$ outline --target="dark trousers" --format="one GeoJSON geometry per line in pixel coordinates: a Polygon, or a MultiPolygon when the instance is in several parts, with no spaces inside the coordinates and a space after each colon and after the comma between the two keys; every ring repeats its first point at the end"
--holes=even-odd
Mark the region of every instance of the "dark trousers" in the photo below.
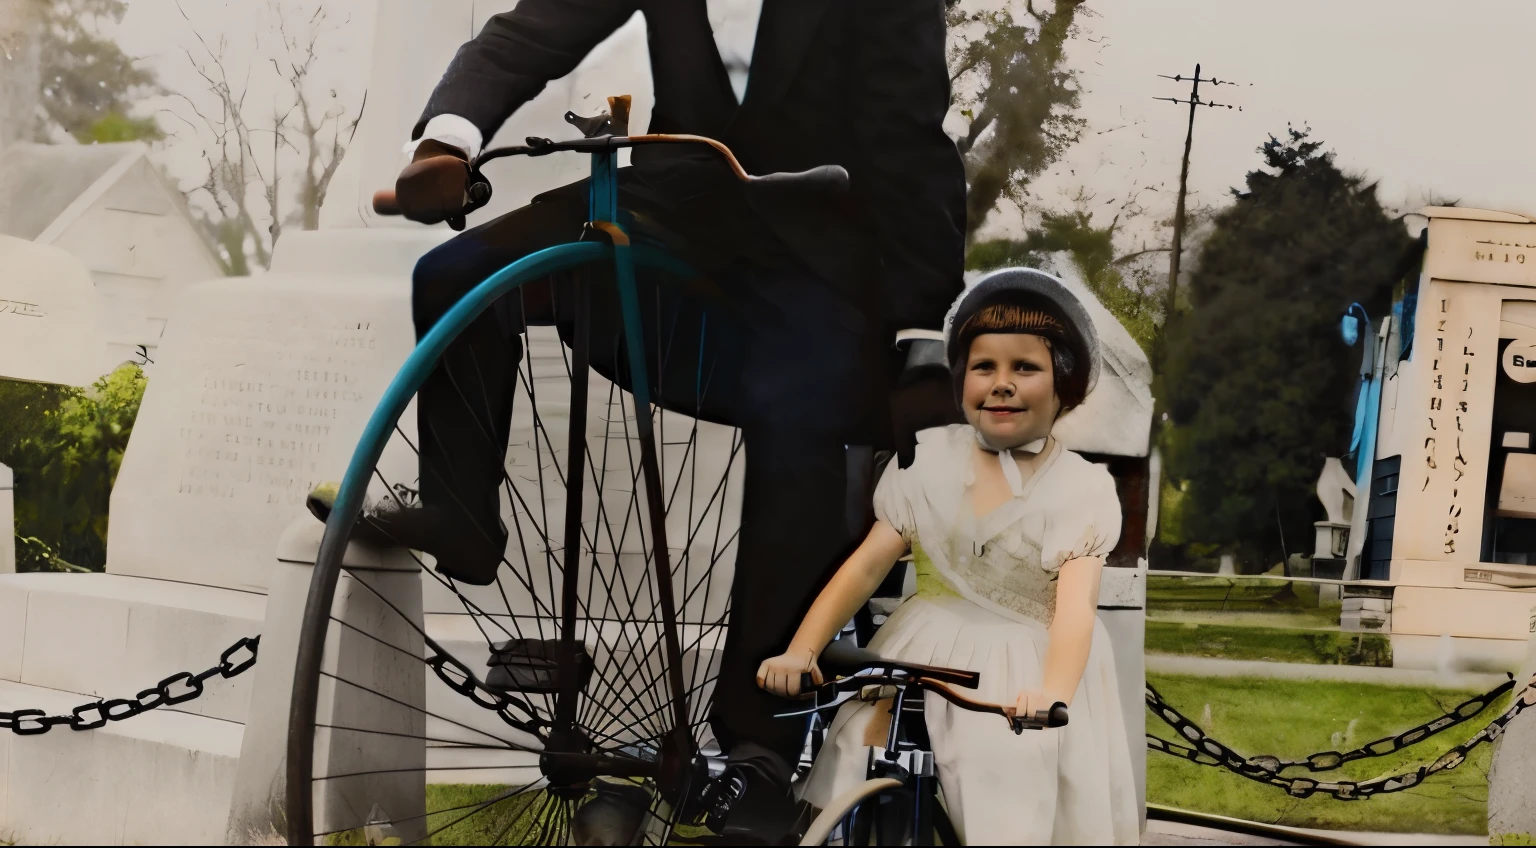
{"type": "MultiPolygon", "coordinates": [[[[717,737],[733,758],[759,759],[766,750],[785,768],[797,761],[805,733],[804,722],[773,718],[790,706],[754,685],[758,664],[784,649],[820,587],[854,546],[863,529],[848,521],[848,445],[867,445],[877,432],[886,367],[876,326],[841,293],[784,254],[771,261],[737,259],[704,281],[687,284],[641,271],[639,287],[656,402],[669,409],[741,428],[746,450],[742,515],[729,624],[711,721],[717,737]]],[[[526,286],[485,313],[456,341],[418,395],[423,502],[462,507],[485,528],[497,527],[501,477],[524,325],[555,323],[569,339],[570,294],[559,279],[526,286]]],[[[582,192],[558,192],[458,236],[425,255],[414,269],[413,308],[418,335],[424,334],[451,305],[491,273],[534,251],[578,238],[587,212],[582,192]]],[[[620,311],[610,274],[589,281],[593,369],[623,385],[620,311]]],[[[667,240],[657,215],[624,216],[640,239],[667,240]]]]}

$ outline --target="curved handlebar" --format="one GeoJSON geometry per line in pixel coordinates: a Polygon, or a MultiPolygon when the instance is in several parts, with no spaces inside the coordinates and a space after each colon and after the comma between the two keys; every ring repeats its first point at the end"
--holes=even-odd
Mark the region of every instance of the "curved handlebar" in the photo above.
{"type": "MultiPolygon", "coordinates": [[[[701,136],[681,134],[651,134],[638,136],[606,136],[557,143],[546,139],[528,138],[529,145],[487,149],[471,164],[469,181],[466,187],[466,213],[482,206],[489,200],[491,186],[480,173],[481,166],[494,159],[519,155],[539,156],[561,151],[597,152],[658,143],[702,144],[713,148],[724,157],[738,180],[753,185],[826,193],[843,193],[849,189],[852,180],[844,167],[836,165],[824,165],[800,172],[782,172],[751,176],[742,166],[728,147],[717,140],[701,136]]],[[[374,193],[371,206],[376,214],[389,216],[402,214],[394,189],[382,189],[374,193]]],[[[463,215],[450,219],[457,229],[462,228],[463,215]]]]}
{"type": "MultiPolygon", "coordinates": [[[[933,692],[958,707],[969,711],[1004,716],[1015,734],[1028,730],[1064,727],[1069,721],[1068,707],[1061,701],[1030,716],[1016,715],[1012,708],[974,700],[956,691],[953,686],[974,689],[979,685],[980,676],[976,672],[908,663],[884,658],[870,651],[855,647],[844,639],[830,643],[817,660],[824,673],[840,676],[819,687],[845,691],[861,689],[868,685],[892,685],[914,687],[933,692]]],[[[801,692],[810,692],[818,688],[807,672],[801,679],[801,692]]]]}
{"type": "Polygon", "coordinates": [[[848,190],[850,183],[849,173],[842,167],[835,165],[825,165],[801,172],[781,172],[758,176],[749,176],[747,183],[755,185],[770,185],[826,193],[842,193],[848,190]]]}

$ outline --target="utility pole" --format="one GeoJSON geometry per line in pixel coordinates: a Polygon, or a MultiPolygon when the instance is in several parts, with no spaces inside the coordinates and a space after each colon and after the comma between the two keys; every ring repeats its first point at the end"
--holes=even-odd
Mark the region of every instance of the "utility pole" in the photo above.
{"type": "Polygon", "coordinates": [[[1214,85],[1237,85],[1233,82],[1201,77],[1201,66],[1197,63],[1192,77],[1158,75],[1179,82],[1190,81],[1192,85],[1188,99],[1160,97],[1154,99],[1189,105],[1188,127],[1184,147],[1174,221],[1168,286],[1165,301],[1163,332],[1159,334],[1158,354],[1160,360],[1163,346],[1163,337],[1174,312],[1181,261],[1183,232],[1185,227],[1187,186],[1195,118],[1198,106],[1233,109],[1241,107],[1200,100],[1199,85],[1203,82],[1214,85]]]}

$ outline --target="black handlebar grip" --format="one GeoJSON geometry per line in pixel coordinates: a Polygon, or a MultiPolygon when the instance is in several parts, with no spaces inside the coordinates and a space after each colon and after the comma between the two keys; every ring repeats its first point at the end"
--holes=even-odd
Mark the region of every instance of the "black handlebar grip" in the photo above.
{"type": "Polygon", "coordinates": [[[813,675],[809,672],[802,672],[800,676],[799,690],[800,694],[804,695],[811,692],[817,688],[813,675]]]}
{"type": "Polygon", "coordinates": [[[782,187],[821,193],[842,193],[848,190],[850,183],[849,173],[843,167],[835,165],[825,165],[801,172],[783,172],[751,177],[750,182],[757,185],[782,187]]]}
{"type": "Polygon", "coordinates": [[[1018,715],[1012,719],[1013,729],[1016,734],[1021,734],[1026,730],[1034,730],[1063,727],[1068,724],[1068,707],[1062,702],[1055,702],[1050,709],[1037,711],[1033,716],[1018,715]]]}

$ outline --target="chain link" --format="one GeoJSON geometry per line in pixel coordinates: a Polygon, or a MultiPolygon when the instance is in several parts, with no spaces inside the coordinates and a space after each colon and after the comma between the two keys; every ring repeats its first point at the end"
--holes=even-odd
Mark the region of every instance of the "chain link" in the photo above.
{"type": "Polygon", "coordinates": [[[432,653],[426,660],[427,664],[445,685],[484,709],[494,712],[508,725],[543,740],[546,738],[544,731],[552,727],[550,723],[539,716],[536,710],[524,700],[490,688],[481,681],[461,662],[434,644],[429,643],[432,653]],[[514,707],[527,717],[520,718],[510,714],[514,707]]]}
{"type": "Polygon", "coordinates": [[[111,722],[124,720],[167,704],[177,704],[192,700],[203,694],[205,682],[216,676],[227,679],[237,676],[256,664],[260,636],[241,638],[221,654],[218,664],[200,673],[180,672],[164,679],[154,687],[143,690],[131,699],[99,700],[75,707],[68,715],[49,715],[39,709],[26,709],[8,712],[0,711],[0,730],[9,730],[16,735],[36,735],[45,733],[57,726],[67,726],[76,731],[97,729],[111,722]]]}
{"type": "Polygon", "coordinates": [[[1427,766],[1366,781],[1321,781],[1303,777],[1287,778],[1278,773],[1285,768],[1303,766],[1315,771],[1331,770],[1348,761],[1381,756],[1404,749],[1480,713],[1487,705],[1514,686],[1513,680],[1464,703],[1448,714],[1392,737],[1382,739],[1345,754],[1324,751],[1301,761],[1284,761],[1272,756],[1245,758],[1210,736],[1169,705],[1149,683],[1144,691],[1148,707],[1195,748],[1147,735],[1148,748],[1206,766],[1220,767],[1254,781],[1282,788],[1293,797],[1305,798],[1315,794],[1327,794],[1338,800],[1356,800],[1409,789],[1439,772],[1457,768],[1478,745],[1498,739],[1507,723],[1527,708],[1536,708],[1536,676],[1531,679],[1507,710],[1462,744],[1453,747],[1427,766]]]}

